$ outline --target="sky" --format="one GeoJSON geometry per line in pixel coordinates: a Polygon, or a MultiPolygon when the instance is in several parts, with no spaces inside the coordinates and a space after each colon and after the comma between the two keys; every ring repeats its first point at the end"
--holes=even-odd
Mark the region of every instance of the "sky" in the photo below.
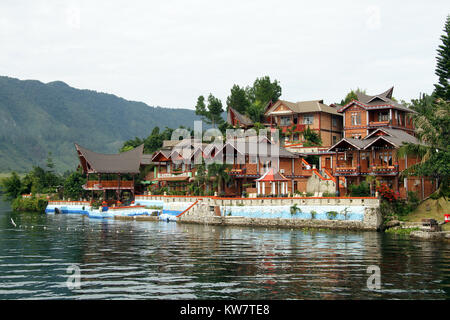
{"type": "Polygon", "coordinates": [[[435,73],[436,54],[446,17],[450,12],[450,1],[402,1],[332,1],[234,0],[218,1],[212,0],[116,1],[0,0],[0,75],[23,79],[32,79],[48,82],[59,80],[77,88],[111,93],[129,100],[141,101],[153,106],[194,109],[198,96],[212,94],[221,99],[224,105],[233,83],[242,86],[252,85],[255,79],[267,75],[280,82],[282,89],[281,99],[295,101],[323,99],[325,103],[340,102],[351,89],[362,88],[369,94],[381,93],[394,85],[394,98],[409,101],[423,93],[431,93],[437,80],[435,73]]]}

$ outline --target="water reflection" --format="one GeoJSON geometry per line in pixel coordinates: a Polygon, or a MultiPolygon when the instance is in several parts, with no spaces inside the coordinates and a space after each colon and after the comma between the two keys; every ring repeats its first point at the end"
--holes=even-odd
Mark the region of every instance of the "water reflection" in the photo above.
{"type": "Polygon", "coordinates": [[[0,214],[0,298],[74,298],[79,299],[104,298],[192,299],[366,299],[389,298],[408,299],[449,298],[450,261],[448,244],[404,240],[374,232],[341,232],[207,226],[158,222],[110,221],[92,220],[78,216],[56,215],[16,214],[5,212],[0,214]],[[70,291],[66,286],[66,267],[75,263],[81,267],[81,289],[70,291]],[[378,265],[381,270],[382,289],[376,292],[367,289],[368,265],[378,265]],[[14,228],[9,221],[11,215],[19,227],[14,228]]]}

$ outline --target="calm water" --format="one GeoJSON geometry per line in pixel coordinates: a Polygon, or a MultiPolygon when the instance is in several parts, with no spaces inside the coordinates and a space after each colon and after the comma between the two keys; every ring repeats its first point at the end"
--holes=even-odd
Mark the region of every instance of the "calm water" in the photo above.
{"type": "Polygon", "coordinates": [[[93,299],[357,299],[450,299],[450,244],[412,241],[374,232],[351,233],[248,228],[220,227],[153,222],[98,221],[78,216],[59,215],[53,216],[11,213],[5,205],[0,203],[0,299],[93,299]],[[81,288],[71,291],[66,287],[67,269],[73,263],[81,268],[81,288]],[[367,268],[370,264],[381,268],[381,290],[371,291],[367,289],[367,268]],[[10,221],[11,216],[17,225],[15,229],[10,221]]]}

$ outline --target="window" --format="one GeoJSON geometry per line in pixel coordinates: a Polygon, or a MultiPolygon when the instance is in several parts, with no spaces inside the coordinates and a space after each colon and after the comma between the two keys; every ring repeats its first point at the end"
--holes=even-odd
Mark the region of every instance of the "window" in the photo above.
{"type": "Polygon", "coordinates": [[[314,116],[312,115],[304,115],[303,118],[303,124],[313,124],[314,116]]]}
{"type": "Polygon", "coordinates": [[[378,121],[389,121],[389,112],[387,111],[382,111],[384,112],[379,112],[378,117],[378,121]]]}
{"type": "Polygon", "coordinates": [[[337,140],[337,136],[333,136],[332,138],[333,142],[333,145],[336,144],[337,140]]]}
{"type": "Polygon", "coordinates": [[[289,126],[291,123],[291,117],[289,116],[283,116],[279,119],[281,120],[280,123],[281,126],[289,126]]]}
{"type": "Polygon", "coordinates": [[[358,111],[358,113],[352,113],[351,116],[351,121],[352,125],[361,125],[361,115],[358,111]]]}
{"type": "Polygon", "coordinates": [[[332,117],[332,126],[335,127],[337,126],[337,121],[336,117],[332,117]]]}
{"type": "Polygon", "coordinates": [[[361,139],[361,134],[353,134],[352,137],[354,139],[361,139]]]}
{"type": "Polygon", "coordinates": [[[293,118],[293,123],[296,124],[298,123],[298,117],[295,115],[293,118]]]}

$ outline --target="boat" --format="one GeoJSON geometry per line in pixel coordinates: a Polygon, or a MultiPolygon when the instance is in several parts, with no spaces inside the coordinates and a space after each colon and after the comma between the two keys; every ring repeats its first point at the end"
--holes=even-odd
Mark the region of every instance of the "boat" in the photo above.
{"type": "Polygon", "coordinates": [[[136,205],[125,206],[109,207],[104,203],[99,209],[93,209],[91,203],[88,201],[49,201],[45,211],[47,215],[48,214],[76,214],[85,215],[90,218],[97,219],[108,219],[118,216],[124,217],[125,216],[131,217],[136,216],[146,216],[150,215],[150,209],[148,209],[144,206],[136,205]]]}

